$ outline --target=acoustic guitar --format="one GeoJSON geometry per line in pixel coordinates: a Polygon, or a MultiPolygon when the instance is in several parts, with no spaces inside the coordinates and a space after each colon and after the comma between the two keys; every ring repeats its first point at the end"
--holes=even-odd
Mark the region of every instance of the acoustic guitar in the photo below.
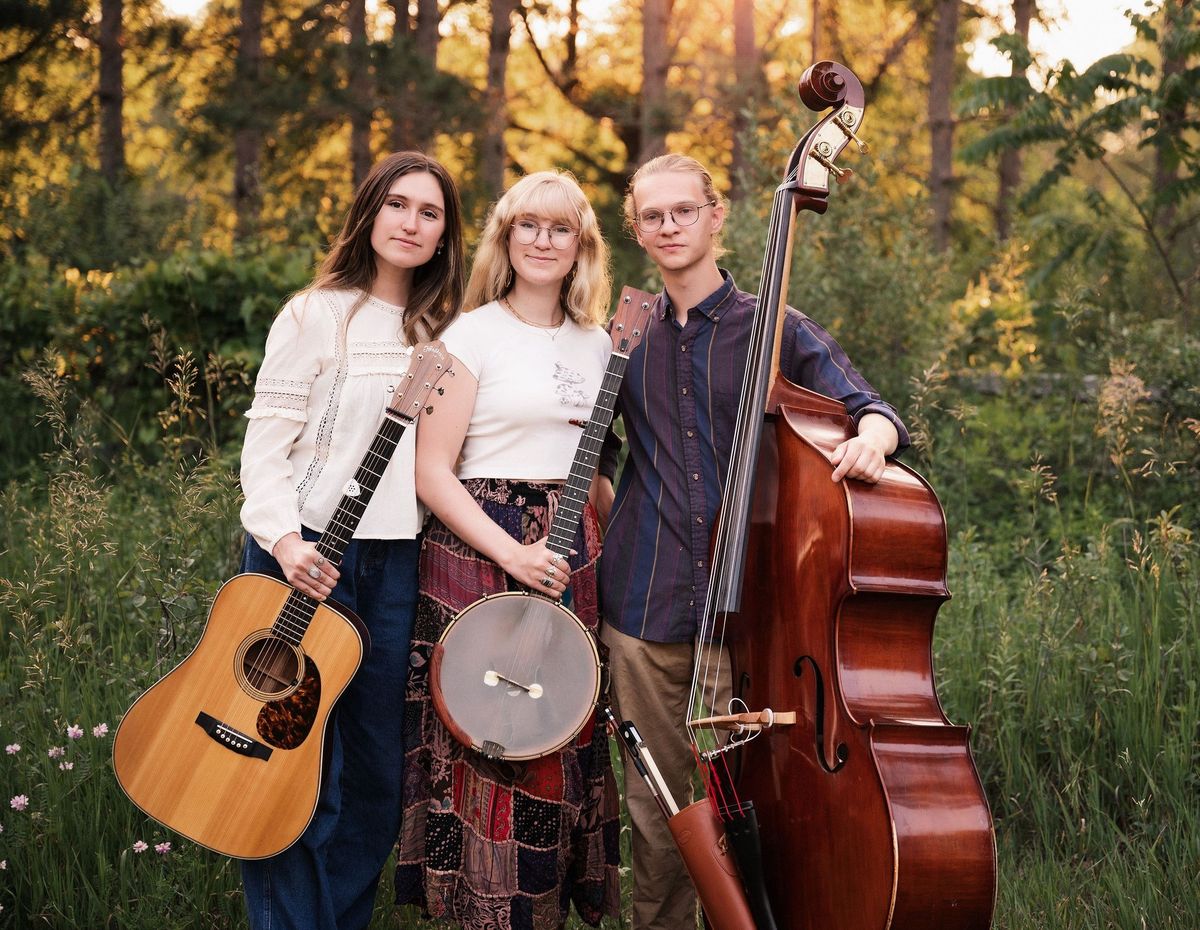
{"type": "MultiPolygon", "coordinates": [[[[429,683],[433,708],[452,736],[462,744],[490,758],[526,762],[549,754],[572,742],[592,716],[600,693],[601,664],[593,633],[565,606],[538,593],[512,591],[486,596],[462,610],[446,627],[430,658],[429,683]]],[[[610,328],[613,348],[590,419],[582,424],[584,430],[547,536],[547,549],[565,558],[570,555],[631,352],[642,341],[654,296],[628,287],[622,291],[610,328]]]]}
{"type": "MultiPolygon", "coordinates": [[[[114,739],[114,766],[120,786],[137,807],[172,830],[209,849],[238,859],[272,857],[296,842],[313,817],[321,786],[327,727],[332,710],[369,651],[368,633],[354,613],[330,600],[321,603],[276,578],[251,573],[234,576],[216,594],[199,644],[180,664],[138,698],[122,720],[114,739]]],[[[448,370],[449,355],[439,341],[417,348],[378,430],[316,546],[323,558],[337,566],[405,429],[416,421],[441,375],[448,370]]]]}

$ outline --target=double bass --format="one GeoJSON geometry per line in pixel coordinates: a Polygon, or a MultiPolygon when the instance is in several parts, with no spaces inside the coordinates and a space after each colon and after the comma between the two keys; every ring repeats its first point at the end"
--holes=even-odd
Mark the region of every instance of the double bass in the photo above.
{"type": "Polygon", "coordinates": [[[989,809],[969,748],[969,727],[950,725],[933,685],[932,635],[936,612],[949,595],[946,581],[947,543],[944,513],[929,483],[906,465],[890,461],[880,482],[831,481],[833,450],[855,430],[843,404],[789,383],[780,373],[778,347],[797,215],[827,209],[831,179],[848,175],[835,161],[850,142],[865,150],[859,136],[865,106],[862,84],[845,66],[824,60],[808,68],[799,85],[800,98],[811,110],[830,110],[797,144],[775,195],[738,424],[712,552],[712,573],[698,645],[728,648],[734,699],[729,707],[715,707],[716,669],[699,668],[691,706],[717,708],[687,723],[711,806],[726,828],[758,930],[983,930],[990,926],[996,887],[995,843],[989,809]]]}

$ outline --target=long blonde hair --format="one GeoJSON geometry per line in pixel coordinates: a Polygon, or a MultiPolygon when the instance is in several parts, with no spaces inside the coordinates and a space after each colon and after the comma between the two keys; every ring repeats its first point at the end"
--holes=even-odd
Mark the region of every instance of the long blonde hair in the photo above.
{"type": "Polygon", "coordinates": [[[612,287],[608,247],[601,234],[594,211],[574,176],[565,170],[535,172],[516,182],[493,207],[476,251],[465,295],[465,307],[473,309],[505,296],[512,288],[515,276],[508,255],[508,238],[513,222],[522,215],[542,216],[579,230],[576,265],[564,280],[560,299],[567,313],[580,325],[602,325],[607,319],[612,287]]]}
{"type": "Polygon", "coordinates": [[[439,162],[419,152],[405,151],[391,154],[375,165],[356,191],[342,227],[311,284],[302,293],[321,288],[362,290],[362,295],[351,308],[346,323],[366,298],[377,274],[376,258],[371,239],[373,224],[395,180],[409,173],[426,172],[436,179],[443,193],[445,225],[441,247],[428,262],[416,269],[402,324],[405,342],[414,345],[436,337],[454,320],[462,304],[464,255],[460,198],[453,178],[439,162]]]}

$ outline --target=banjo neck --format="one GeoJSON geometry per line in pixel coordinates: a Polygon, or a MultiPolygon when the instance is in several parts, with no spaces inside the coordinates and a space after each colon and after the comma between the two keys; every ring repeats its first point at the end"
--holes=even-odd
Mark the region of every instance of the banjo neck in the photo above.
{"type": "Polygon", "coordinates": [[[591,485],[598,468],[605,438],[612,421],[621,384],[631,353],[643,338],[654,296],[630,287],[624,287],[610,329],[614,347],[608,362],[591,415],[583,425],[583,431],[557,508],[548,533],[546,548],[565,558],[569,557],[588,498],[591,485]]]}

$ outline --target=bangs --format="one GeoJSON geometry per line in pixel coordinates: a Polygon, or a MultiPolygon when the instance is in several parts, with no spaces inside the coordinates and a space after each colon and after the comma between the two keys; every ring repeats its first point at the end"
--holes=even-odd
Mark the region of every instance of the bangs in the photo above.
{"type": "Polygon", "coordinates": [[[557,178],[534,180],[529,189],[517,192],[510,205],[512,220],[525,214],[543,217],[552,222],[565,224],[579,230],[583,225],[583,212],[569,186],[557,178]]]}

